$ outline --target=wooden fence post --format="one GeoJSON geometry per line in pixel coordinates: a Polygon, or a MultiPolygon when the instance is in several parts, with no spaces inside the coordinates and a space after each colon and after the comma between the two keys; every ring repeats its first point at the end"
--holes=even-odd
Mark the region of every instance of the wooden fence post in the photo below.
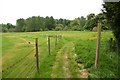
{"type": "Polygon", "coordinates": [[[110,38],[109,43],[109,51],[112,51],[112,46],[113,38],[110,38]]]}
{"type": "Polygon", "coordinates": [[[62,39],[62,35],[60,35],[60,39],[62,39]]]}
{"type": "Polygon", "coordinates": [[[57,34],[55,37],[55,49],[57,45],[57,34]]]}
{"type": "Polygon", "coordinates": [[[35,57],[36,55],[36,61],[37,71],[39,74],[39,64],[38,51],[38,38],[36,38],[35,42],[36,52],[35,57]]]}
{"type": "Polygon", "coordinates": [[[97,28],[98,33],[97,40],[96,53],[95,66],[95,68],[97,68],[99,63],[99,58],[100,48],[100,44],[101,32],[101,24],[99,20],[98,22],[98,30],[97,28]]]}
{"type": "Polygon", "coordinates": [[[48,52],[50,56],[50,36],[48,36],[48,52]]]}
{"type": "Polygon", "coordinates": [[[60,35],[58,35],[59,43],[60,41],[60,35]]]}

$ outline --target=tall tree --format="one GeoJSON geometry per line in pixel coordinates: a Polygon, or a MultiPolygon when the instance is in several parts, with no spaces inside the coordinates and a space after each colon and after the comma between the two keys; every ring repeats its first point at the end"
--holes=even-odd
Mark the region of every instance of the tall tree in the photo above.
{"type": "Polygon", "coordinates": [[[87,20],[89,20],[93,18],[95,18],[95,14],[94,13],[90,13],[92,14],[87,15],[87,20]]]}
{"type": "Polygon", "coordinates": [[[87,21],[85,24],[84,28],[88,30],[92,30],[93,28],[97,26],[97,22],[96,18],[92,18],[88,20],[87,21]]]}
{"type": "Polygon", "coordinates": [[[118,54],[118,78],[120,78],[120,2],[105,2],[103,5],[104,8],[103,13],[106,15],[108,22],[109,23],[112,30],[116,39],[117,43],[117,46],[118,50],[117,48],[118,54]]]}
{"type": "Polygon", "coordinates": [[[75,19],[74,20],[70,22],[70,26],[72,30],[80,30],[80,23],[78,19],[77,18],[75,19]]]}
{"type": "Polygon", "coordinates": [[[45,28],[47,28],[49,30],[55,29],[55,22],[53,17],[52,16],[50,17],[47,16],[45,19],[45,28]]]}
{"type": "Polygon", "coordinates": [[[46,30],[45,29],[45,19],[42,17],[38,16],[38,24],[40,31],[46,30]]]}
{"type": "Polygon", "coordinates": [[[104,10],[103,8],[103,13],[106,15],[108,22],[109,23],[112,30],[117,41],[118,47],[119,50],[118,50],[120,54],[120,2],[106,2],[103,4],[104,10]]]}
{"type": "Polygon", "coordinates": [[[85,19],[82,15],[81,18],[78,18],[80,23],[81,30],[83,30],[83,26],[84,28],[86,21],[86,17],[85,19]]]}
{"type": "Polygon", "coordinates": [[[16,31],[21,32],[19,31],[24,31],[22,29],[25,24],[24,19],[20,18],[22,19],[18,19],[16,22],[16,31]]]}

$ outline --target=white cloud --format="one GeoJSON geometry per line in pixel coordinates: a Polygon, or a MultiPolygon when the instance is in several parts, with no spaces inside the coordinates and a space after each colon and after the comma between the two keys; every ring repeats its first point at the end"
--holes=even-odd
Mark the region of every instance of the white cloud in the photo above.
{"type": "Polygon", "coordinates": [[[0,7],[2,11],[2,14],[0,11],[0,23],[5,23],[9,22],[13,24],[17,23],[16,22],[16,19],[23,18],[27,18],[33,16],[37,16],[39,15],[44,17],[47,16],[53,16],[55,18],[61,18],[72,19],[82,16],[86,16],[91,13],[95,13],[97,14],[102,11],[99,10],[102,9],[102,5],[103,1],[101,0],[2,0],[1,3],[0,7]]]}

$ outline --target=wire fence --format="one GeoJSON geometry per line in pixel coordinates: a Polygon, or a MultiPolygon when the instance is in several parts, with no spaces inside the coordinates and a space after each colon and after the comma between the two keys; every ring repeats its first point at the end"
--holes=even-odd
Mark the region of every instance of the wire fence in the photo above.
{"type": "MultiPolygon", "coordinates": [[[[26,55],[14,62],[14,63],[3,70],[1,71],[6,74],[6,72],[8,72],[10,68],[11,69],[11,68],[14,68],[15,66],[18,67],[17,64],[19,64],[20,63],[21,65],[20,66],[21,66],[27,62],[22,60],[25,60],[31,53],[33,53],[33,51],[36,51],[36,42],[35,43],[32,43],[32,46],[35,45],[35,47],[27,53],[26,55]],[[23,62],[22,61],[23,61],[23,62]],[[22,64],[23,63],[23,64],[22,64]]],[[[52,40],[49,42],[47,38],[46,39],[44,42],[40,42],[40,41],[39,42],[40,44],[37,46],[41,48],[41,45],[43,47],[44,46],[45,47],[45,44],[46,44],[46,49],[48,49],[48,51],[49,51],[48,47],[51,47],[49,45],[49,43],[52,44],[51,46],[55,45],[57,42],[56,42],[56,39],[55,39],[56,37],[53,36],[47,36],[47,37],[51,37],[54,38],[54,44],[52,40]],[[52,43],[51,42],[52,41],[52,43]]],[[[34,70],[35,67],[37,67],[34,64],[35,61],[34,60],[32,62],[29,63],[27,63],[27,66],[29,65],[29,66],[31,66],[31,67],[29,67],[29,70],[26,73],[25,75],[28,76],[29,73],[32,71],[32,72],[35,72],[36,71],[36,69],[34,70]],[[31,65],[31,64],[33,64],[31,65]]],[[[17,75],[17,76],[20,76],[20,75],[24,70],[27,69],[27,67],[25,69],[23,69],[23,71],[20,71],[20,74],[17,75]]],[[[53,50],[50,50],[50,52],[53,52],[54,51],[53,48],[49,48],[53,50]]],[[[29,41],[28,42],[24,40],[26,42],[29,43],[29,41]]],[[[58,36],[58,38],[61,36],[58,36]]],[[[19,67],[19,68],[21,68],[19,67]]],[[[9,74],[7,73],[7,74],[9,74]]],[[[39,39],[39,38],[38,38],[39,39]]],[[[58,40],[57,41],[58,41],[58,40]]],[[[34,52],[35,53],[35,52],[34,52]]],[[[40,57],[40,56],[39,56],[40,57]]],[[[27,61],[28,61],[28,60],[27,61]]],[[[30,75],[31,75],[31,74],[30,75]]]]}
{"type": "Polygon", "coordinates": [[[4,72],[9,69],[13,67],[19,63],[32,53],[35,49],[33,49],[30,51],[23,57],[14,63],[10,66],[3,70],[1,71],[4,72]]]}

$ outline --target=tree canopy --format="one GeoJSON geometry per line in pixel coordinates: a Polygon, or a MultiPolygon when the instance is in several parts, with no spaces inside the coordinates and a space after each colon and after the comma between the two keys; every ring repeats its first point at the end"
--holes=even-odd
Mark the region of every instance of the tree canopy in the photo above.
{"type": "MultiPolygon", "coordinates": [[[[5,32],[15,32],[13,31],[20,32],[32,32],[39,31],[54,30],[58,31],[65,30],[70,30],[75,31],[73,30],[79,31],[88,30],[92,30],[93,28],[97,26],[97,17],[101,15],[102,16],[103,16],[105,15],[101,13],[97,15],[96,15],[93,13],[90,14],[86,17],[88,18],[86,18],[82,16],[74,19],[75,20],[61,19],[63,18],[58,19],[54,19],[53,16],[46,16],[45,18],[40,16],[33,16],[26,19],[21,18],[16,20],[16,26],[15,26],[9,23],[7,24],[2,25],[2,31],[5,32]],[[12,27],[10,27],[10,25],[14,26],[12,27]]],[[[103,19],[102,22],[103,23],[102,28],[103,30],[107,30],[108,28],[107,24],[106,23],[106,19],[103,19]]]]}
{"type": "Polygon", "coordinates": [[[112,30],[117,41],[118,45],[119,53],[120,51],[120,2],[106,2],[103,4],[104,10],[103,8],[103,12],[106,16],[107,19],[107,23],[111,26],[110,27],[112,30]]]}

